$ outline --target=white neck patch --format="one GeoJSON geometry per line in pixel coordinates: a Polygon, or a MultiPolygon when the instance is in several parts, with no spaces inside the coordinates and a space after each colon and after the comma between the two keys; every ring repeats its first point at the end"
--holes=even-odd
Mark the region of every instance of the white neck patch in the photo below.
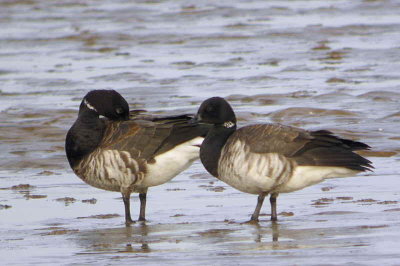
{"type": "Polygon", "coordinates": [[[225,123],[224,121],[223,126],[227,128],[231,128],[231,127],[235,126],[235,123],[234,123],[230,121],[226,122],[225,123]]]}
{"type": "Polygon", "coordinates": [[[96,108],[91,105],[86,99],[84,99],[84,103],[87,107],[88,108],[91,110],[95,111],[96,112],[97,112],[96,108]]]}

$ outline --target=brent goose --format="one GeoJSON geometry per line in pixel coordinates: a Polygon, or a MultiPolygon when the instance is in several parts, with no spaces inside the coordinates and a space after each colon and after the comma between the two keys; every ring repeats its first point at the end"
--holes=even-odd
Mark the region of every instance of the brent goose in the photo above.
{"type": "Polygon", "coordinates": [[[364,143],[336,137],[328,130],[308,131],[298,128],[276,124],[259,124],[246,126],[236,130],[236,118],[233,110],[225,99],[218,97],[214,97],[204,101],[201,105],[195,119],[200,122],[213,125],[202,144],[200,150],[200,160],[209,173],[240,191],[258,195],[258,202],[249,222],[258,222],[259,214],[265,197],[270,193],[271,215],[271,220],[277,221],[276,200],[279,193],[285,193],[295,191],[320,182],[327,178],[353,176],[358,173],[373,169],[371,162],[352,151],[369,149],[370,147],[364,143]]]}
{"type": "Polygon", "coordinates": [[[78,118],[67,133],[65,147],[68,160],[71,167],[76,175],[89,185],[105,190],[121,192],[125,208],[125,220],[127,225],[133,223],[130,213],[130,193],[135,192],[139,193],[140,203],[140,210],[139,221],[145,221],[146,194],[149,187],[162,184],[170,180],[191,165],[193,161],[199,158],[199,148],[209,127],[191,122],[192,117],[185,115],[165,117],[137,117],[141,112],[130,112],[136,117],[130,118],[128,103],[119,93],[113,90],[95,90],[90,92],[83,98],[79,109],[78,118]]]}

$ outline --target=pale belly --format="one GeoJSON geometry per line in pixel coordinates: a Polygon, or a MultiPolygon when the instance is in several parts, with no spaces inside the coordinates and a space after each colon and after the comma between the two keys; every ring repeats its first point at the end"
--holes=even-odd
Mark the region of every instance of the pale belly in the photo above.
{"type": "Polygon", "coordinates": [[[140,171],[139,162],[132,158],[128,152],[113,150],[103,150],[101,151],[96,151],[83,160],[74,171],[83,181],[92,186],[102,189],[112,191],[121,191],[121,188],[130,187],[132,184],[140,182],[141,179],[143,179],[144,173],[140,171]]]}
{"type": "Polygon", "coordinates": [[[285,178],[281,178],[278,176],[273,176],[261,175],[257,173],[248,172],[244,175],[242,170],[239,175],[237,171],[229,171],[225,170],[218,178],[229,185],[238,190],[243,192],[252,194],[271,193],[286,193],[296,191],[321,182],[329,178],[344,177],[353,176],[359,172],[341,167],[330,167],[308,166],[296,166],[293,172],[285,178]]]}
{"type": "Polygon", "coordinates": [[[228,156],[221,156],[218,167],[218,178],[233,187],[243,192],[253,194],[269,193],[272,190],[277,186],[285,182],[290,176],[292,172],[293,165],[290,161],[286,160],[280,155],[276,153],[262,154],[244,152],[246,148],[241,142],[237,141],[233,146],[229,147],[229,150],[225,152],[228,156]]]}
{"type": "Polygon", "coordinates": [[[288,181],[283,184],[277,188],[276,192],[281,193],[286,193],[299,190],[304,188],[321,182],[326,179],[333,178],[347,177],[356,175],[360,171],[351,170],[347,168],[341,167],[336,167],[314,166],[297,166],[293,174],[288,181]]]}
{"type": "Polygon", "coordinates": [[[272,188],[274,184],[274,180],[268,177],[261,178],[248,175],[249,176],[242,176],[234,174],[227,176],[221,176],[217,178],[226,183],[239,191],[251,194],[255,194],[268,193],[272,188]]]}

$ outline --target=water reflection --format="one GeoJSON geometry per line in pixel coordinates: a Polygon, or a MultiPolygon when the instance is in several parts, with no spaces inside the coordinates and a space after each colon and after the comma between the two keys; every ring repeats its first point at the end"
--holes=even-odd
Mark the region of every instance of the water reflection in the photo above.
{"type": "Polygon", "coordinates": [[[279,234],[280,226],[278,221],[271,221],[269,225],[260,225],[260,223],[252,224],[255,229],[254,232],[254,242],[259,243],[263,242],[263,239],[265,239],[264,243],[265,242],[271,242],[268,240],[270,237],[272,242],[278,242],[279,240],[279,234]]]}
{"type": "Polygon", "coordinates": [[[135,253],[147,253],[151,252],[151,250],[148,244],[147,236],[148,236],[149,231],[149,227],[144,223],[140,223],[138,227],[136,227],[134,231],[132,227],[125,227],[125,236],[127,239],[131,239],[134,235],[140,236],[136,242],[136,244],[140,244],[140,248],[134,248],[135,244],[133,246],[132,243],[127,243],[124,250],[122,250],[118,252],[135,253]]]}
{"type": "Polygon", "coordinates": [[[149,245],[149,240],[148,235],[152,228],[144,224],[138,224],[131,227],[126,227],[99,229],[86,231],[82,231],[76,234],[76,238],[74,238],[83,251],[78,254],[97,253],[147,253],[151,252],[149,245]]]}
{"type": "Polygon", "coordinates": [[[273,242],[277,242],[279,237],[279,226],[278,222],[274,221],[273,221],[271,225],[272,231],[272,240],[273,242]]]}
{"type": "Polygon", "coordinates": [[[110,228],[77,232],[74,237],[75,241],[82,250],[79,254],[97,253],[141,253],[141,254],[157,252],[177,252],[182,249],[194,246],[203,248],[198,249],[204,251],[210,249],[207,247],[217,246],[234,248],[239,251],[248,250],[252,250],[256,248],[269,249],[283,249],[279,242],[280,230],[280,226],[279,222],[271,222],[251,225],[247,224],[237,223],[227,225],[224,223],[213,222],[211,223],[169,224],[153,224],[137,223],[130,227],[110,228]]]}

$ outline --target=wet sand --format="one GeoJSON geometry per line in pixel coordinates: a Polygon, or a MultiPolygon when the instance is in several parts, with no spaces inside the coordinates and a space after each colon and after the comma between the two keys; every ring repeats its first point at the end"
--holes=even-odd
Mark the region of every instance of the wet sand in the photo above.
{"type": "MultiPolygon", "coordinates": [[[[0,146],[0,254],[3,265],[52,265],[113,264],[246,265],[263,264],[284,265],[397,265],[400,260],[400,191],[400,136],[400,66],[398,60],[400,33],[399,3],[391,1],[238,1],[189,3],[176,1],[101,1],[4,1],[0,3],[0,146]],[[234,106],[241,126],[259,122],[276,122],[308,129],[328,129],[339,135],[368,143],[373,148],[363,154],[373,161],[376,171],[355,177],[330,180],[294,193],[280,195],[278,199],[279,222],[272,224],[269,220],[269,205],[265,203],[259,226],[246,224],[256,204],[256,197],[238,192],[207,174],[198,162],[167,184],[149,189],[147,214],[149,222],[126,228],[123,222],[123,203],[119,194],[95,189],[85,184],[72,173],[66,160],[63,147],[66,132],[74,121],[81,98],[89,89],[112,89],[119,91],[128,101],[132,109],[141,108],[157,114],[174,113],[194,113],[203,99],[216,95],[226,97],[234,106]]],[[[138,215],[138,197],[132,196],[132,210],[134,217],[138,215]]]]}

